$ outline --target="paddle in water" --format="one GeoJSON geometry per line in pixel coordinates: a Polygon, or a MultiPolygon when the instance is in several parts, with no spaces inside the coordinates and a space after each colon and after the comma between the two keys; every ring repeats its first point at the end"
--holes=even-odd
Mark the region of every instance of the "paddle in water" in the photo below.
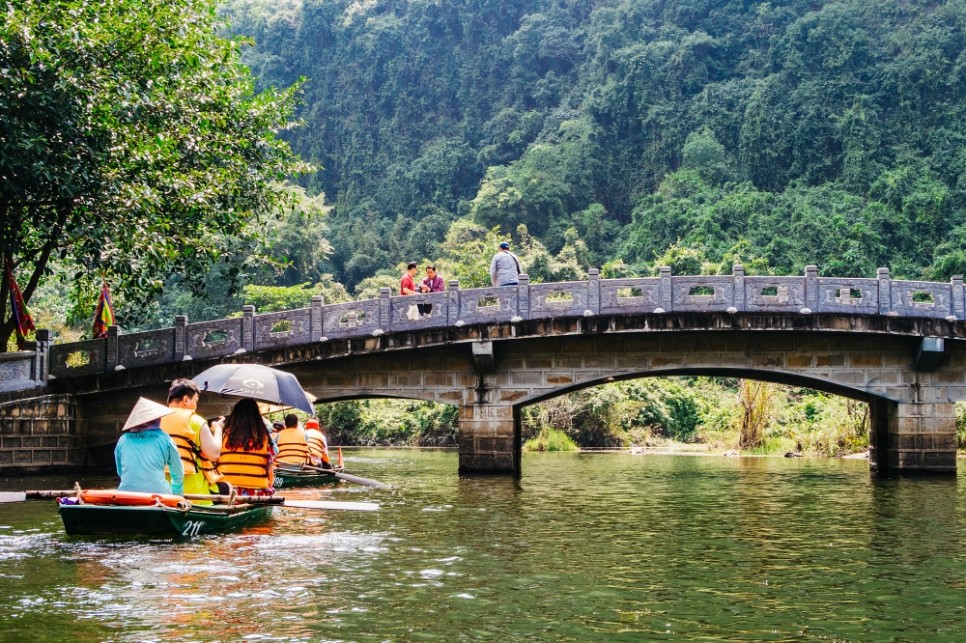
{"type": "Polygon", "coordinates": [[[306,464],[301,469],[331,475],[339,479],[370,487],[379,488],[391,488],[387,484],[374,480],[319,467],[306,464]]]}
{"type": "Polygon", "coordinates": [[[189,494],[184,497],[190,500],[208,500],[218,503],[233,503],[268,504],[285,507],[327,510],[370,511],[377,511],[379,507],[378,503],[364,502],[334,501],[293,499],[278,495],[266,496],[193,495],[189,494]]]}
{"type": "Polygon", "coordinates": [[[20,502],[28,500],[43,499],[55,499],[61,497],[72,497],[76,495],[77,490],[38,490],[36,491],[22,491],[0,492],[0,503],[7,503],[20,502]]]}
{"type": "MultiPolygon", "coordinates": [[[[293,499],[278,495],[266,496],[256,496],[200,495],[188,494],[183,497],[189,500],[208,500],[227,504],[230,502],[256,504],[270,504],[285,507],[326,510],[365,511],[377,511],[379,507],[378,503],[364,502],[314,500],[293,499]]],[[[77,495],[77,490],[31,490],[16,492],[0,492],[0,503],[22,502],[27,500],[54,499],[62,497],[73,497],[77,495]]]]}

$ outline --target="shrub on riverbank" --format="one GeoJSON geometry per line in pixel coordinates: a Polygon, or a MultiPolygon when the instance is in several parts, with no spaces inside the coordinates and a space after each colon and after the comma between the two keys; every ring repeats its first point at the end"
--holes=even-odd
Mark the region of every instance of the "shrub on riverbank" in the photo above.
{"type": "Polygon", "coordinates": [[[567,434],[562,431],[544,426],[536,436],[526,441],[523,446],[523,451],[564,452],[572,452],[579,451],[579,447],[567,434]]]}
{"type": "Polygon", "coordinates": [[[956,422],[957,432],[957,446],[959,450],[966,450],[966,403],[960,402],[956,404],[957,421],[956,422]]]}
{"type": "Polygon", "coordinates": [[[318,405],[318,417],[327,430],[330,443],[344,445],[373,446],[410,446],[453,447],[457,445],[456,436],[458,417],[458,407],[419,401],[397,400],[364,400],[318,405]]]}

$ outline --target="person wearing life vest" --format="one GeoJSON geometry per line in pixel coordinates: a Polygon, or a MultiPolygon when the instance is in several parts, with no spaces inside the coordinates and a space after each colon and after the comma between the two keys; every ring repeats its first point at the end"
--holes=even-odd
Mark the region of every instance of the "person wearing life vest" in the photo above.
{"type": "Polygon", "coordinates": [[[278,449],[277,462],[299,466],[312,463],[310,452],[304,429],[299,426],[298,417],[294,414],[287,414],[284,419],[285,426],[279,433],[275,441],[278,449]]]}
{"type": "Polygon", "coordinates": [[[223,481],[231,484],[237,493],[244,495],[260,495],[273,493],[274,472],[273,468],[274,450],[269,431],[262,418],[256,401],[245,397],[235,405],[225,422],[221,452],[217,465],[218,471],[223,477],[223,481]]]}
{"type": "MultiPolygon", "coordinates": [[[[221,449],[223,416],[209,425],[205,419],[196,413],[201,391],[192,380],[185,378],[177,378],[170,384],[168,396],[168,407],[174,411],[161,419],[161,427],[173,440],[178,450],[184,469],[184,493],[188,494],[205,495],[217,490],[217,483],[220,479],[214,463],[218,460],[221,449]]],[[[206,501],[196,501],[196,504],[211,504],[206,501]]]]}
{"type": "Polygon", "coordinates": [[[326,436],[321,432],[319,422],[315,419],[308,419],[305,424],[305,434],[309,450],[310,457],[314,465],[327,469],[331,469],[332,467],[328,452],[326,436]]]}
{"type": "Polygon", "coordinates": [[[273,443],[277,443],[277,437],[279,433],[284,427],[284,423],[276,420],[272,423],[272,427],[270,430],[270,436],[273,443]]]}

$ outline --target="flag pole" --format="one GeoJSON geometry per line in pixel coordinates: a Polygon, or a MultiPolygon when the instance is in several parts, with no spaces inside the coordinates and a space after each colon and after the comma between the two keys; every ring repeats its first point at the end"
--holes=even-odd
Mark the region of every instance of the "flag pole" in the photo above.
{"type": "Polygon", "coordinates": [[[7,279],[10,296],[12,317],[15,323],[15,328],[18,348],[22,348],[28,332],[36,329],[35,325],[29,312],[13,273],[13,265],[11,257],[5,254],[4,259],[4,271],[7,279]]]}
{"type": "Polygon", "coordinates": [[[113,309],[109,288],[106,279],[102,276],[102,285],[95,311],[92,330],[94,338],[102,338],[107,336],[107,332],[109,327],[116,324],[116,320],[113,309]]]}

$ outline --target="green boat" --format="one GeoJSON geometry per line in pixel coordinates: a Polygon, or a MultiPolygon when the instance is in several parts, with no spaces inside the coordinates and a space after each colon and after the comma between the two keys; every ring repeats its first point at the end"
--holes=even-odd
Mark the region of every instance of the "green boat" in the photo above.
{"type": "Polygon", "coordinates": [[[315,469],[304,469],[294,465],[286,465],[282,463],[275,463],[275,479],[273,485],[275,489],[292,488],[337,483],[342,481],[335,474],[344,472],[344,467],[335,467],[329,470],[322,471],[315,469]]]}
{"type": "Polygon", "coordinates": [[[271,515],[271,504],[238,504],[229,505],[191,506],[184,508],[162,506],[131,506],[92,504],[60,504],[59,510],[67,535],[129,535],[168,536],[189,538],[200,535],[224,533],[267,521],[271,515]]]}

